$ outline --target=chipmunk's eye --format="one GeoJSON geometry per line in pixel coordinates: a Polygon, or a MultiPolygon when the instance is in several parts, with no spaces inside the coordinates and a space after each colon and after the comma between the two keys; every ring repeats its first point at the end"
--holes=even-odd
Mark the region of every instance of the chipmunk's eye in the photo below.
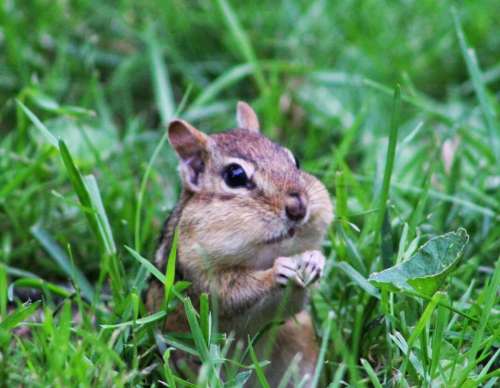
{"type": "Polygon", "coordinates": [[[222,175],[225,182],[228,186],[232,188],[245,187],[248,185],[249,181],[245,171],[241,166],[235,163],[232,163],[225,167],[222,175]]]}

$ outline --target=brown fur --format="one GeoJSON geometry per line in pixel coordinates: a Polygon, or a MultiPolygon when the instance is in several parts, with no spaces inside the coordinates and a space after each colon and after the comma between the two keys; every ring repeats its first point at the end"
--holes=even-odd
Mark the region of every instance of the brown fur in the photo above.
{"type": "MultiPolygon", "coordinates": [[[[169,139],[181,160],[180,172],[183,183],[183,192],[179,202],[163,228],[156,256],[156,265],[164,272],[175,228],[179,227],[179,238],[177,250],[177,279],[184,279],[193,283],[187,292],[195,301],[203,291],[217,296],[220,329],[234,332],[238,338],[245,339],[271,321],[282,304],[285,292],[278,282],[278,257],[300,257],[305,252],[319,249],[333,212],[328,193],[317,179],[297,168],[290,151],[272,142],[258,132],[259,125],[254,112],[246,105],[238,105],[238,119],[240,124],[253,126],[207,136],[181,120],[173,121],[169,130],[169,139]],[[230,188],[223,182],[222,171],[229,163],[239,163],[251,178],[252,185],[247,188],[230,188]],[[291,222],[284,212],[292,192],[300,195],[306,202],[308,213],[303,222],[291,222]],[[282,238],[292,227],[295,234],[290,238],[282,238]]],[[[272,363],[268,370],[270,381],[278,382],[294,356],[301,354],[302,360],[299,366],[301,372],[312,374],[316,360],[317,348],[310,318],[304,309],[307,296],[306,288],[292,287],[290,299],[284,308],[285,324],[279,329],[272,355],[272,363]]],[[[159,309],[163,294],[162,284],[152,280],[146,300],[148,308],[152,311],[159,309]]],[[[181,307],[175,314],[169,315],[165,325],[167,331],[189,331],[181,307]]]]}

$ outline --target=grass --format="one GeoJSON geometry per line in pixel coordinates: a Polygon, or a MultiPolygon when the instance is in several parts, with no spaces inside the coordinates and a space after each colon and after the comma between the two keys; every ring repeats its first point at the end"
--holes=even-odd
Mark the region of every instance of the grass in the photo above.
{"type": "MultiPolygon", "coordinates": [[[[498,14],[493,0],[469,2],[430,1],[383,4],[373,1],[327,1],[235,2],[227,0],[189,4],[183,1],[55,2],[36,0],[19,4],[4,2],[0,7],[0,279],[0,385],[59,386],[77,385],[156,386],[189,386],[167,363],[178,347],[204,360],[198,384],[238,386],[253,372],[264,387],[266,360],[258,359],[251,346],[229,357],[227,336],[214,330],[213,303],[205,296],[199,313],[183,295],[186,284],[173,282],[173,263],[164,275],[149,265],[163,220],[176,201],[179,190],[175,156],[166,143],[164,125],[176,114],[209,132],[233,127],[236,100],[248,100],[258,112],[266,135],[294,150],[304,168],[320,177],[336,200],[337,216],[324,247],[329,269],[312,303],[320,346],[320,367],[313,379],[318,386],[496,386],[500,378],[500,255],[499,110],[498,14]],[[427,299],[375,288],[367,279],[370,274],[408,259],[427,239],[463,227],[470,236],[460,266],[446,278],[439,291],[427,299]],[[188,314],[192,337],[182,339],[155,330],[166,312],[148,315],[141,300],[145,277],[154,276],[167,283],[166,308],[182,302],[188,314]],[[22,303],[18,295],[37,288],[43,296],[40,302],[22,303]],[[20,335],[27,325],[33,335],[20,335]]],[[[291,370],[285,379],[300,380],[291,370]]]]}

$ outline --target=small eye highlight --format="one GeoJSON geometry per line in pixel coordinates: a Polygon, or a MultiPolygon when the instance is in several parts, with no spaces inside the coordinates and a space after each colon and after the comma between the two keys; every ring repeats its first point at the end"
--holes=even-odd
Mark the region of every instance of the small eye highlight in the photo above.
{"type": "Polygon", "coordinates": [[[289,149],[285,148],[285,150],[288,154],[290,158],[294,163],[297,169],[300,169],[300,163],[298,159],[289,149]]]}
{"type": "Polygon", "coordinates": [[[294,157],[295,164],[297,168],[297,169],[301,169],[299,168],[301,167],[299,159],[294,155],[293,157],[294,157]]]}
{"type": "Polygon", "coordinates": [[[249,180],[244,169],[240,165],[235,163],[232,163],[225,167],[223,171],[222,176],[225,182],[229,187],[234,188],[243,187],[247,187],[249,183],[249,180]]]}

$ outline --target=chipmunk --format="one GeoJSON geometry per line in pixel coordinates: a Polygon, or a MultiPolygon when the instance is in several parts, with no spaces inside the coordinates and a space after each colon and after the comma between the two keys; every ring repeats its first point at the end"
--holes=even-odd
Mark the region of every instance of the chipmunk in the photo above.
{"type": "MultiPolygon", "coordinates": [[[[292,152],[260,134],[258,117],[248,104],[240,101],[237,106],[237,129],[208,136],[181,119],[172,120],[168,128],[168,139],[180,160],[179,170],[182,183],[181,197],[163,228],[155,258],[156,265],[161,271],[165,270],[175,229],[178,228],[176,278],[192,282],[187,294],[196,301],[202,292],[215,293],[218,299],[218,314],[219,329],[234,333],[236,337],[245,340],[275,318],[281,304],[286,303],[283,314],[284,324],[278,328],[269,366],[265,370],[270,385],[275,387],[295,356],[300,355],[299,370],[302,375],[313,375],[318,351],[312,320],[305,308],[308,288],[322,276],[325,260],[320,250],[321,243],[334,214],[328,192],[320,181],[302,170],[292,152]],[[291,289],[288,301],[284,301],[287,283],[291,289]]],[[[161,307],[163,291],[161,282],[152,279],[146,297],[146,305],[152,313],[161,307]]],[[[180,307],[179,311],[168,315],[164,329],[170,332],[187,332],[189,329],[180,307]]]]}

